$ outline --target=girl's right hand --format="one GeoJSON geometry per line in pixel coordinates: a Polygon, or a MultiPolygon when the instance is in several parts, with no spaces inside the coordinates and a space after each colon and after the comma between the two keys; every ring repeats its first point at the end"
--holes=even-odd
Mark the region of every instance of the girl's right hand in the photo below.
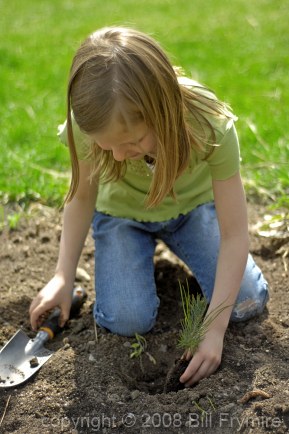
{"type": "Polygon", "coordinates": [[[56,306],[60,308],[61,312],[59,320],[59,324],[62,328],[69,318],[70,311],[72,300],[72,286],[66,286],[64,280],[55,275],[42,290],[36,296],[31,303],[29,311],[30,317],[31,326],[34,331],[38,329],[41,324],[43,320],[42,316],[48,311],[52,309],[56,306]]]}

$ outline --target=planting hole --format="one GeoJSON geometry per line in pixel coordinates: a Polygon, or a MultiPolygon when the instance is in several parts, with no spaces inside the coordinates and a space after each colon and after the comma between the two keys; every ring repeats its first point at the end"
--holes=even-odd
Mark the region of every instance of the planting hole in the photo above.
{"type": "Polygon", "coordinates": [[[121,376],[123,381],[129,390],[138,390],[146,393],[152,395],[163,393],[167,374],[168,372],[168,365],[163,365],[146,371],[142,371],[141,367],[129,373],[122,372],[121,376]]]}

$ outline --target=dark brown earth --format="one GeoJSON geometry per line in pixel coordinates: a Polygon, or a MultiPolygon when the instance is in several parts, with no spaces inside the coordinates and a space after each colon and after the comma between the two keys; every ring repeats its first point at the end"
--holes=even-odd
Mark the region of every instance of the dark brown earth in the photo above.
{"type": "MultiPolygon", "coordinates": [[[[0,432],[25,434],[52,433],[185,433],[284,433],[289,432],[289,311],[288,276],[283,259],[272,241],[259,237],[253,232],[251,236],[251,251],[267,278],[271,288],[271,297],[268,307],[262,316],[244,323],[230,324],[226,334],[222,364],[217,372],[194,387],[177,392],[163,393],[164,382],[168,371],[180,353],[176,346],[180,328],[181,308],[178,281],[185,282],[187,277],[193,286],[194,281],[183,266],[163,245],[158,245],[156,253],[156,279],[161,302],[157,324],[151,333],[146,335],[147,346],[146,351],[140,358],[131,358],[131,345],[136,339],[117,336],[98,328],[96,337],[92,311],[94,301],[93,278],[93,243],[89,236],[79,265],[92,277],[90,281],[82,277],[81,285],[88,291],[88,297],[78,318],[72,320],[65,330],[46,346],[55,353],[33,378],[17,388],[0,389],[0,432]],[[254,390],[259,390],[254,395],[244,395],[254,390]]],[[[0,307],[0,348],[21,327],[30,337],[34,336],[29,324],[28,310],[31,300],[52,275],[56,263],[60,233],[60,213],[46,207],[34,206],[27,217],[22,219],[16,231],[2,231],[0,249],[1,300],[0,307]]],[[[263,210],[255,205],[249,205],[250,224],[263,217],[263,210]]]]}

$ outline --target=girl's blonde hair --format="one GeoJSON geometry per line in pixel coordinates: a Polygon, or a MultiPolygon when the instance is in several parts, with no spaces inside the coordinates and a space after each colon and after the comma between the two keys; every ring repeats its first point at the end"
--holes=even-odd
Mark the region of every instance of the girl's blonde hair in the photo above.
{"type": "MultiPolygon", "coordinates": [[[[206,94],[179,84],[178,80],[179,70],[173,67],[168,58],[156,41],[147,35],[129,28],[109,27],[99,30],[92,34],[85,40],[76,53],[71,66],[67,95],[67,131],[72,167],[72,179],[66,202],[72,199],[77,189],[79,181],[79,170],[77,154],[73,134],[71,112],[72,111],[77,124],[84,133],[91,134],[104,129],[109,125],[116,108],[120,108],[119,117],[133,122],[144,121],[148,127],[153,130],[157,141],[157,150],[154,173],[147,200],[147,207],[157,206],[168,193],[172,194],[175,181],[189,165],[192,148],[203,154],[208,143],[214,143],[216,133],[204,114],[231,117],[226,105],[220,102],[211,94],[206,94]]],[[[111,151],[104,151],[92,142],[89,156],[93,162],[92,176],[97,175],[104,181],[115,181],[125,174],[126,163],[115,161],[111,151]]]]}

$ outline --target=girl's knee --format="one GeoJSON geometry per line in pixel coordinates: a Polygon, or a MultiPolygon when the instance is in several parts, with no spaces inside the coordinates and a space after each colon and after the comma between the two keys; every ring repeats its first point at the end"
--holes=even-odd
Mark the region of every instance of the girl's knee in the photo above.
{"type": "Polygon", "coordinates": [[[138,310],[126,310],[120,309],[115,312],[111,315],[105,314],[98,309],[95,309],[95,320],[100,326],[104,327],[113,333],[120,335],[129,337],[134,336],[136,332],[141,335],[146,333],[150,331],[153,327],[156,321],[157,311],[157,307],[152,311],[146,310],[142,308],[138,310]]]}
{"type": "Polygon", "coordinates": [[[269,299],[269,295],[268,284],[260,269],[254,261],[251,255],[249,255],[247,265],[242,282],[238,297],[231,315],[230,320],[235,322],[244,321],[253,317],[260,315],[263,311],[269,299]]]}
{"type": "Polygon", "coordinates": [[[140,335],[142,335],[148,333],[153,327],[155,323],[155,319],[147,319],[144,321],[127,319],[124,321],[117,320],[112,326],[110,331],[113,333],[123,336],[131,337],[135,336],[136,333],[140,335]]]}
{"type": "Polygon", "coordinates": [[[247,296],[247,297],[237,301],[232,312],[230,320],[236,322],[245,321],[256,316],[260,315],[264,310],[269,298],[268,284],[267,283],[263,286],[262,290],[258,293],[253,294],[253,296],[247,296]]]}

